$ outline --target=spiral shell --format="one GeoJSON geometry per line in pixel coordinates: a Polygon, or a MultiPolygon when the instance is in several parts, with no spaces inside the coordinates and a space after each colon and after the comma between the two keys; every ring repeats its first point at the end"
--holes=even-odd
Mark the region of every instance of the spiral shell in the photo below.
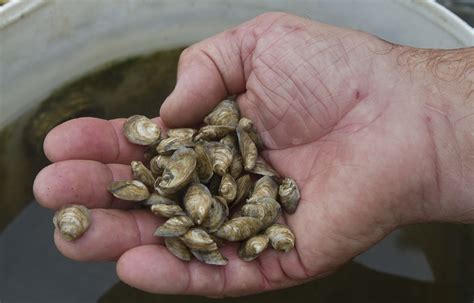
{"type": "Polygon", "coordinates": [[[205,146],[207,146],[212,164],[214,172],[219,175],[222,176],[227,172],[232,162],[233,154],[232,149],[228,145],[217,142],[210,142],[205,146]]]}
{"type": "Polygon", "coordinates": [[[238,126],[236,130],[239,143],[240,151],[242,155],[244,167],[245,170],[249,171],[253,169],[255,165],[257,159],[258,153],[257,148],[255,144],[250,137],[248,132],[239,127],[238,126]]]}
{"type": "Polygon", "coordinates": [[[165,195],[175,193],[185,186],[191,181],[196,165],[197,160],[195,153],[191,148],[181,147],[175,151],[171,157],[169,162],[166,167],[163,173],[162,178],[157,178],[155,185],[155,189],[161,194],[165,195]]]}
{"type": "Polygon", "coordinates": [[[53,218],[53,222],[56,229],[58,229],[63,239],[67,241],[72,241],[77,239],[81,237],[86,231],[90,225],[91,219],[89,211],[85,206],[79,205],[70,205],[62,208],[56,212],[53,218]]]}
{"type": "Polygon", "coordinates": [[[228,203],[232,203],[236,197],[237,195],[237,184],[233,177],[229,174],[226,174],[222,177],[221,182],[219,188],[219,195],[225,199],[228,203]]]}
{"type": "Polygon", "coordinates": [[[225,222],[215,233],[215,235],[220,238],[230,241],[239,241],[247,239],[257,234],[262,226],[262,222],[256,218],[250,217],[238,217],[225,222]]]}
{"type": "Polygon", "coordinates": [[[148,199],[150,195],[149,191],[146,185],[139,181],[135,180],[128,180],[126,181],[115,181],[110,184],[107,189],[110,192],[117,198],[122,200],[133,201],[142,201],[148,199]]]}
{"type": "Polygon", "coordinates": [[[279,203],[275,200],[268,197],[264,197],[257,200],[252,204],[246,204],[242,207],[241,212],[242,210],[242,216],[253,217],[258,219],[262,224],[262,228],[266,228],[275,223],[281,213],[281,208],[279,203]]]}
{"type": "Polygon", "coordinates": [[[163,174],[164,170],[169,162],[171,156],[161,155],[157,155],[150,160],[150,170],[153,174],[158,175],[159,175],[163,174]]]}
{"type": "Polygon", "coordinates": [[[254,169],[249,170],[249,172],[260,175],[268,176],[278,178],[280,178],[280,175],[268,164],[262,159],[257,159],[253,168],[254,169]]]}
{"type": "Polygon", "coordinates": [[[196,171],[201,182],[207,182],[212,178],[213,174],[213,168],[211,160],[209,153],[207,149],[204,145],[200,144],[196,144],[196,145],[194,149],[197,158],[196,171]]]}
{"type": "Polygon", "coordinates": [[[228,263],[228,259],[224,256],[223,256],[219,250],[213,250],[208,252],[206,251],[198,251],[192,250],[191,252],[195,257],[198,260],[204,263],[212,265],[220,265],[220,266],[229,264],[228,263]]]}
{"type": "Polygon", "coordinates": [[[123,126],[123,132],[127,139],[132,143],[140,145],[149,145],[157,141],[160,137],[161,131],[160,127],[144,116],[138,115],[134,115],[127,119],[123,126]]]}
{"type": "Polygon", "coordinates": [[[160,216],[169,218],[177,216],[185,216],[186,214],[177,202],[173,200],[163,196],[157,193],[153,193],[148,200],[144,202],[144,205],[150,205],[150,210],[155,214],[160,216]]]}
{"type": "Polygon", "coordinates": [[[175,256],[180,259],[184,261],[190,261],[192,257],[190,250],[188,248],[179,238],[175,237],[167,237],[169,238],[165,238],[165,245],[170,252],[175,256]]]}
{"type": "Polygon", "coordinates": [[[168,137],[178,137],[185,138],[191,140],[194,136],[196,134],[197,130],[192,128],[176,128],[174,129],[168,129],[167,133],[168,137]]]}
{"type": "Polygon", "coordinates": [[[212,205],[208,215],[204,221],[203,221],[201,226],[207,230],[208,232],[212,233],[218,230],[226,220],[229,214],[229,209],[226,202],[224,198],[218,196],[214,196],[212,205]]]}
{"type": "Polygon", "coordinates": [[[149,188],[153,188],[155,180],[155,179],[151,171],[140,161],[133,161],[131,162],[131,166],[132,174],[134,179],[141,182],[147,186],[149,188]]]}
{"type": "Polygon", "coordinates": [[[200,128],[197,134],[194,139],[195,141],[204,140],[208,141],[221,139],[222,138],[227,135],[235,131],[235,127],[223,125],[208,125],[201,128],[200,128]]]}
{"type": "Polygon", "coordinates": [[[207,217],[212,205],[213,201],[211,194],[207,187],[201,184],[192,184],[188,189],[184,197],[184,207],[187,212],[193,221],[198,225],[202,223],[207,217]]]}
{"type": "Polygon", "coordinates": [[[216,242],[212,238],[206,231],[200,228],[192,228],[180,237],[184,244],[193,251],[201,251],[208,252],[213,251],[218,249],[216,242]]]}
{"type": "Polygon", "coordinates": [[[295,236],[287,226],[283,224],[275,224],[265,229],[265,234],[269,237],[271,245],[274,249],[278,251],[287,252],[293,248],[295,244],[295,236]]]}
{"type": "Polygon", "coordinates": [[[245,261],[251,261],[255,259],[268,247],[269,239],[267,235],[261,234],[263,235],[257,235],[245,241],[240,247],[238,251],[238,254],[241,259],[245,261]]]}
{"type": "Polygon", "coordinates": [[[239,120],[240,112],[238,106],[236,102],[231,100],[223,100],[214,108],[212,112],[207,115],[204,119],[204,123],[211,125],[221,125],[236,126],[239,120]]]}
{"type": "Polygon", "coordinates": [[[180,236],[186,233],[194,224],[192,220],[187,216],[177,216],[175,217],[169,218],[166,222],[157,228],[154,234],[155,236],[166,237],[175,237],[180,236]]]}
{"type": "Polygon", "coordinates": [[[195,143],[190,138],[182,137],[170,137],[160,141],[160,142],[156,148],[158,154],[165,155],[169,155],[171,154],[178,149],[182,147],[194,147],[195,143]]]}
{"type": "Polygon", "coordinates": [[[248,200],[247,199],[247,203],[252,203],[261,198],[265,197],[269,197],[273,199],[276,199],[278,194],[278,186],[277,184],[271,177],[267,176],[263,176],[255,183],[254,188],[252,194],[248,200]]]}
{"type": "Polygon", "coordinates": [[[296,183],[293,179],[289,178],[284,178],[282,183],[279,187],[279,193],[280,201],[283,207],[287,213],[292,214],[295,212],[299,202],[300,197],[300,193],[298,187],[296,183]]]}

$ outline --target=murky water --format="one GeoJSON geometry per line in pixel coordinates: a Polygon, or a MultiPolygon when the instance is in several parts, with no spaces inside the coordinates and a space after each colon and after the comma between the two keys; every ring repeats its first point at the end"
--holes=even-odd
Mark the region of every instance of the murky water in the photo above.
{"type": "MultiPolygon", "coordinates": [[[[42,142],[47,131],[63,121],[80,116],[96,116],[109,119],[128,116],[139,113],[149,116],[157,115],[160,104],[171,91],[175,83],[176,65],[181,49],[175,49],[111,64],[56,91],[37,108],[25,114],[16,121],[0,131],[0,169],[1,173],[0,192],[1,209],[0,214],[0,231],[33,199],[31,190],[33,179],[39,169],[48,163],[42,152],[42,142]]],[[[354,262],[349,263],[336,273],[324,279],[289,289],[242,298],[228,298],[226,302],[286,302],[290,301],[349,302],[474,302],[474,228],[469,226],[438,224],[421,225],[403,229],[396,241],[395,254],[402,255],[408,251],[419,251],[426,259],[433,276],[433,282],[424,282],[372,269],[354,262]]],[[[119,302],[206,302],[211,300],[203,297],[151,295],[119,283],[104,294],[100,303],[119,302]]],[[[380,255],[381,260],[389,264],[395,262],[391,257],[380,255]]]]}

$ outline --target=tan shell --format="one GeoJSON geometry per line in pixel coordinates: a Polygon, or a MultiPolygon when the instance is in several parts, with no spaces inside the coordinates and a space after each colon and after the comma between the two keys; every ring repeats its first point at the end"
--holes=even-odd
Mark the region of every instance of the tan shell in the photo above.
{"type": "Polygon", "coordinates": [[[177,216],[168,219],[164,224],[157,228],[154,234],[155,236],[166,237],[176,237],[185,234],[194,224],[192,220],[187,216],[177,216]]]}
{"type": "Polygon", "coordinates": [[[230,166],[229,171],[231,175],[235,180],[237,178],[242,174],[243,170],[243,160],[242,156],[238,153],[236,153],[235,155],[234,153],[233,159],[230,166]]]}
{"type": "Polygon", "coordinates": [[[86,231],[90,225],[91,221],[91,217],[88,210],[85,206],[81,205],[69,205],[62,208],[56,212],[53,218],[53,222],[56,229],[58,229],[63,239],[67,241],[73,241],[81,237],[86,231]]]}
{"type": "Polygon", "coordinates": [[[252,186],[252,182],[250,177],[251,176],[247,174],[242,176],[236,180],[237,188],[237,195],[231,207],[232,208],[233,208],[238,205],[247,198],[250,192],[252,186]]]}
{"type": "Polygon", "coordinates": [[[277,201],[273,199],[268,197],[264,197],[257,200],[252,204],[246,204],[242,207],[241,212],[242,210],[242,216],[253,217],[259,219],[262,223],[262,228],[266,228],[275,223],[281,213],[281,209],[280,205],[277,201]]]}
{"type": "Polygon", "coordinates": [[[253,169],[252,169],[248,171],[256,174],[273,177],[278,178],[280,178],[280,175],[268,164],[262,159],[257,159],[255,163],[255,165],[253,169]]]}
{"type": "Polygon", "coordinates": [[[207,182],[212,178],[213,174],[213,168],[211,160],[209,153],[207,149],[204,145],[200,144],[196,144],[195,148],[194,149],[197,158],[196,171],[198,175],[201,182],[207,182]]]}
{"type": "Polygon", "coordinates": [[[135,180],[127,180],[125,181],[115,181],[110,184],[107,189],[110,192],[117,198],[122,200],[133,201],[142,201],[148,199],[150,195],[149,191],[146,185],[139,181],[135,180]]]}
{"type": "Polygon", "coordinates": [[[207,146],[212,164],[214,172],[219,175],[222,176],[227,172],[232,162],[233,157],[233,153],[231,148],[227,145],[217,142],[210,142],[205,146],[207,146]]]}
{"type": "Polygon", "coordinates": [[[236,130],[239,143],[240,151],[242,155],[244,167],[245,170],[249,171],[253,169],[255,165],[257,159],[258,153],[257,148],[255,144],[250,137],[248,132],[244,130],[239,127],[238,126],[236,130]]]}
{"type": "Polygon", "coordinates": [[[150,160],[150,169],[152,173],[156,175],[160,175],[164,173],[163,172],[170,160],[171,156],[161,155],[157,155],[150,160]]]}
{"type": "Polygon", "coordinates": [[[227,145],[233,149],[231,150],[237,151],[239,147],[238,145],[238,141],[236,135],[232,133],[227,135],[222,138],[221,138],[219,142],[227,145]]]}
{"type": "Polygon", "coordinates": [[[293,248],[295,244],[295,237],[289,228],[289,227],[283,224],[275,224],[265,229],[265,234],[269,237],[272,247],[276,250],[284,252],[287,252],[293,248]]]}
{"type": "Polygon", "coordinates": [[[206,231],[200,228],[192,228],[179,238],[184,242],[186,246],[192,250],[197,251],[202,251],[207,252],[219,249],[218,248],[216,242],[210,236],[206,231]]]}
{"type": "Polygon", "coordinates": [[[192,250],[191,252],[195,257],[198,260],[204,263],[212,265],[227,265],[228,263],[228,259],[224,256],[223,256],[219,250],[213,250],[208,252],[202,251],[198,251],[192,250]]]}
{"type": "Polygon", "coordinates": [[[218,230],[226,220],[229,214],[229,209],[226,202],[224,198],[218,196],[214,196],[212,205],[207,218],[203,221],[202,226],[204,228],[209,232],[212,233],[218,230]]]}
{"type": "Polygon", "coordinates": [[[259,199],[265,197],[269,197],[275,199],[277,198],[278,192],[278,186],[276,182],[271,177],[267,176],[263,176],[255,183],[253,191],[250,197],[247,201],[247,203],[251,203],[254,202],[259,199]]]}
{"type": "Polygon", "coordinates": [[[197,134],[194,139],[195,141],[204,140],[208,141],[221,139],[222,138],[227,135],[235,131],[235,127],[231,126],[221,125],[208,125],[201,128],[200,128],[197,134]]]}
{"type": "Polygon", "coordinates": [[[239,121],[237,126],[246,131],[252,131],[250,130],[254,129],[254,125],[252,120],[248,118],[244,117],[242,117],[239,121]]]}
{"type": "Polygon", "coordinates": [[[137,115],[129,117],[123,126],[123,132],[126,138],[132,143],[142,145],[149,145],[157,141],[160,137],[161,131],[160,127],[145,116],[137,115]]]}
{"type": "Polygon", "coordinates": [[[250,238],[258,233],[262,226],[262,222],[256,218],[250,217],[238,217],[225,222],[215,233],[216,236],[224,239],[230,241],[241,241],[250,238]]]}
{"type": "Polygon", "coordinates": [[[152,193],[149,199],[144,202],[144,205],[150,205],[150,210],[155,214],[164,217],[168,218],[178,216],[185,216],[186,214],[179,204],[175,201],[161,195],[157,193],[152,193]]]}
{"type": "Polygon", "coordinates": [[[267,248],[269,243],[269,239],[267,235],[262,234],[253,237],[245,241],[240,247],[238,251],[238,254],[241,259],[245,261],[251,261],[255,259],[267,248]]]}
{"type": "Polygon", "coordinates": [[[244,117],[239,120],[238,126],[244,130],[247,131],[253,142],[254,142],[258,149],[263,149],[263,143],[257,131],[254,126],[253,121],[247,118],[244,117]]]}
{"type": "Polygon", "coordinates": [[[240,112],[238,106],[236,102],[232,100],[222,100],[213,110],[213,111],[204,118],[204,123],[211,125],[223,125],[236,126],[239,120],[240,112]]]}
{"type": "Polygon", "coordinates": [[[140,161],[132,161],[131,163],[131,167],[133,178],[141,182],[150,188],[153,188],[155,180],[155,179],[151,171],[140,161]]]}
{"type": "Polygon", "coordinates": [[[201,184],[192,184],[188,189],[184,197],[184,207],[187,212],[191,218],[195,223],[199,225],[205,220],[208,215],[212,205],[213,201],[211,194],[207,187],[201,184]]]}
{"type": "Polygon", "coordinates": [[[175,151],[171,157],[169,162],[166,167],[163,173],[162,178],[157,178],[157,181],[155,183],[155,189],[161,194],[165,195],[177,192],[191,181],[196,165],[196,154],[191,148],[181,147],[175,151]]]}
{"type": "Polygon", "coordinates": [[[168,155],[173,153],[175,151],[181,147],[194,147],[195,143],[189,138],[183,137],[171,137],[161,140],[156,149],[157,149],[158,154],[164,155],[168,155]]]}
{"type": "Polygon", "coordinates": [[[219,195],[225,199],[228,203],[232,203],[236,197],[237,195],[237,184],[233,177],[229,174],[226,174],[222,177],[221,182],[219,188],[219,195]]]}
{"type": "Polygon", "coordinates": [[[284,178],[281,185],[279,187],[279,198],[281,203],[283,207],[287,213],[292,214],[295,212],[299,202],[300,197],[300,193],[298,187],[296,183],[293,179],[289,178],[284,178]]]}
{"type": "Polygon", "coordinates": [[[193,136],[196,134],[197,130],[192,128],[177,128],[173,129],[168,129],[167,133],[168,137],[178,137],[185,138],[191,140],[192,140],[193,136]]]}
{"type": "Polygon", "coordinates": [[[165,245],[172,254],[178,258],[184,261],[190,261],[192,257],[190,250],[188,248],[179,238],[175,237],[169,237],[164,239],[165,245]]]}

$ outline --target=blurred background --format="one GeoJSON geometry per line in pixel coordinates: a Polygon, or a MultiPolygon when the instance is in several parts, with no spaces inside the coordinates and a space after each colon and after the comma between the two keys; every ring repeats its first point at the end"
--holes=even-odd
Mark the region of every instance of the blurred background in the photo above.
{"type": "MultiPolygon", "coordinates": [[[[48,163],[42,151],[42,140],[51,128],[69,119],[84,116],[94,116],[109,119],[140,113],[149,116],[157,116],[160,104],[174,87],[177,61],[183,47],[206,36],[268,10],[285,10],[333,24],[358,28],[374,33],[390,41],[418,46],[448,48],[474,45],[473,29],[430,1],[288,1],[245,1],[235,5],[230,1],[184,1],[177,4],[172,1],[119,1],[85,2],[32,0],[28,1],[0,0],[0,181],[0,303],[54,302],[206,302],[212,300],[200,297],[153,295],[137,290],[118,281],[113,263],[81,263],[69,260],[58,253],[53,242],[52,211],[41,208],[33,201],[32,182],[37,172],[48,163]],[[110,43],[112,51],[108,51],[106,39],[90,35],[87,41],[97,49],[89,52],[80,48],[80,40],[66,46],[67,39],[89,35],[88,26],[104,29],[104,35],[128,35],[116,24],[109,25],[105,16],[117,17],[130,32],[130,41],[115,40],[110,43]],[[182,23],[185,16],[196,16],[197,32],[173,25],[182,23]],[[142,18],[138,15],[144,5],[163,18],[142,18]],[[68,65],[60,65],[62,61],[70,63],[72,72],[65,78],[58,70],[68,71],[68,65]],[[147,32],[139,19],[156,22],[147,32]],[[52,31],[47,40],[42,38],[43,31],[52,31]],[[211,10],[217,10],[215,19],[208,18],[211,10]],[[81,21],[81,15],[88,15],[89,21],[81,21]],[[37,52],[31,45],[43,45],[37,52]],[[133,35],[133,27],[141,31],[133,35]],[[129,49],[123,45],[135,44],[129,49]],[[37,61],[29,59],[37,55],[37,61]]],[[[309,300],[323,302],[474,302],[474,226],[439,224],[414,225],[397,231],[329,277],[289,289],[242,298],[223,300],[230,302],[281,302],[309,300]]],[[[474,0],[438,1],[472,26],[474,22],[474,0]]]]}

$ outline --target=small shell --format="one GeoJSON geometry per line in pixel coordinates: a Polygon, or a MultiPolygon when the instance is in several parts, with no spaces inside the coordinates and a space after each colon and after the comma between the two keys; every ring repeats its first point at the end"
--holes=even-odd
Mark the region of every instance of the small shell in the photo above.
{"type": "Polygon", "coordinates": [[[196,154],[191,148],[181,147],[173,153],[163,173],[162,178],[157,178],[155,185],[155,189],[161,194],[166,195],[174,193],[178,191],[190,182],[192,178],[196,165],[196,154]]]}
{"type": "Polygon", "coordinates": [[[181,147],[194,147],[195,143],[190,139],[185,137],[170,137],[165,139],[164,139],[158,144],[157,149],[156,147],[158,153],[162,155],[167,155],[171,154],[175,151],[181,147]]]}
{"type": "Polygon", "coordinates": [[[192,257],[190,250],[188,248],[179,238],[175,237],[168,237],[170,238],[165,238],[165,245],[172,254],[178,258],[184,261],[190,261],[192,257]]]}
{"type": "Polygon", "coordinates": [[[176,216],[178,217],[173,217],[169,219],[163,224],[157,228],[154,234],[155,236],[166,237],[176,237],[185,234],[194,224],[191,219],[187,216],[176,216]]]}
{"type": "Polygon", "coordinates": [[[242,216],[253,217],[259,219],[262,223],[262,228],[266,228],[275,223],[281,213],[281,208],[279,203],[275,200],[271,198],[266,197],[258,199],[254,204],[245,204],[242,208],[242,216]]]}
{"type": "Polygon", "coordinates": [[[150,194],[146,185],[139,181],[135,180],[128,180],[126,181],[115,181],[110,184],[107,189],[110,192],[117,198],[122,200],[135,201],[141,201],[145,200],[149,198],[150,194]]]}
{"type": "Polygon", "coordinates": [[[134,179],[141,182],[150,188],[153,188],[155,181],[155,179],[151,171],[140,161],[133,161],[131,162],[131,166],[132,174],[134,179]]]}
{"type": "Polygon", "coordinates": [[[241,259],[245,261],[251,261],[257,258],[261,252],[262,252],[268,247],[269,239],[267,235],[262,234],[253,237],[244,242],[240,247],[238,251],[238,254],[241,259]]]}
{"type": "Polygon", "coordinates": [[[168,129],[167,133],[168,137],[178,137],[185,138],[191,140],[192,140],[193,136],[196,134],[197,130],[192,128],[177,128],[173,129],[168,129]]]}
{"type": "Polygon", "coordinates": [[[249,172],[256,174],[273,177],[278,178],[280,178],[280,175],[269,165],[262,159],[257,159],[255,163],[255,165],[253,169],[249,170],[249,172]]]}
{"type": "Polygon", "coordinates": [[[224,239],[230,241],[241,241],[250,238],[258,233],[262,226],[262,222],[256,218],[250,217],[238,217],[225,222],[215,233],[216,236],[224,239]]]}
{"type": "Polygon", "coordinates": [[[228,203],[232,203],[236,197],[237,195],[237,184],[233,177],[229,174],[226,174],[222,177],[221,182],[219,188],[219,195],[225,199],[228,203]]]}
{"type": "Polygon", "coordinates": [[[243,170],[243,160],[242,156],[238,153],[236,153],[235,155],[234,153],[233,159],[230,166],[229,170],[232,177],[237,178],[242,174],[243,170]]]}
{"type": "Polygon", "coordinates": [[[253,142],[254,142],[258,149],[263,149],[263,143],[257,131],[254,127],[253,121],[247,118],[244,117],[239,120],[238,126],[244,130],[247,131],[253,142]]]}
{"type": "Polygon", "coordinates": [[[282,183],[279,187],[279,193],[280,201],[283,207],[287,213],[292,214],[296,211],[300,197],[299,189],[295,181],[289,178],[284,178],[282,183]]]}
{"type": "Polygon", "coordinates": [[[204,140],[208,141],[221,139],[222,138],[227,135],[235,131],[235,127],[231,126],[221,125],[208,125],[199,129],[199,130],[197,134],[194,139],[195,141],[204,140]]]}
{"type": "Polygon", "coordinates": [[[222,100],[213,110],[213,111],[204,118],[204,123],[211,125],[223,125],[236,126],[239,120],[240,113],[238,106],[236,102],[231,100],[222,100]]]}
{"type": "Polygon", "coordinates": [[[287,226],[282,224],[275,224],[265,229],[265,234],[269,237],[272,247],[276,250],[284,252],[287,252],[293,248],[295,244],[295,236],[287,226]]]}
{"type": "Polygon", "coordinates": [[[206,186],[199,184],[192,184],[188,189],[184,197],[184,207],[187,212],[193,221],[198,225],[202,223],[207,217],[212,205],[213,201],[211,194],[206,186]]]}
{"type": "Polygon", "coordinates": [[[224,144],[217,142],[208,142],[207,146],[212,164],[214,172],[219,175],[222,176],[227,172],[232,162],[233,157],[233,153],[231,148],[224,144]]]}
{"type": "Polygon", "coordinates": [[[239,143],[240,151],[242,155],[244,167],[245,170],[249,171],[253,169],[255,165],[257,159],[258,153],[257,148],[255,144],[252,140],[247,131],[244,130],[237,126],[236,132],[237,130],[237,135],[239,143]]]}
{"type": "Polygon", "coordinates": [[[192,228],[180,237],[180,238],[189,249],[196,251],[200,251],[209,252],[218,249],[216,242],[210,236],[207,232],[202,229],[198,228],[192,228]]]}
{"type": "Polygon", "coordinates": [[[229,134],[225,136],[219,141],[219,142],[227,145],[233,149],[231,150],[237,151],[239,146],[238,147],[238,142],[237,138],[235,134],[229,134]]]}
{"type": "Polygon", "coordinates": [[[157,141],[160,137],[161,131],[160,127],[145,116],[137,115],[129,117],[123,126],[123,132],[127,139],[132,143],[142,145],[149,145],[157,141]]]}
{"type": "Polygon", "coordinates": [[[273,199],[276,199],[278,194],[278,186],[277,184],[271,177],[267,176],[263,176],[255,183],[253,191],[251,196],[247,201],[247,203],[252,203],[261,198],[265,197],[269,197],[273,199]]]}
{"type": "Polygon", "coordinates": [[[232,209],[237,206],[248,197],[249,194],[252,186],[252,182],[249,174],[242,176],[236,180],[237,186],[237,195],[234,201],[231,206],[232,209]]]}
{"type": "Polygon", "coordinates": [[[226,257],[221,254],[219,250],[213,250],[208,252],[202,251],[198,251],[192,250],[191,252],[195,257],[198,260],[204,263],[212,265],[226,265],[228,264],[228,260],[226,257]]]}
{"type": "Polygon", "coordinates": [[[201,182],[207,182],[212,178],[213,174],[213,168],[211,160],[209,153],[207,149],[204,145],[200,144],[196,144],[195,148],[194,149],[197,158],[196,171],[198,175],[201,182]]]}
{"type": "Polygon", "coordinates": [[[226,220],[229,214],[229,209],[226,202],[224,198],[217,196],[213,197],[213,202],[207,218],[203,221],[202,226],[204,228],[209,232],[212,233],[218,230],[226,220]]]}
{"type": "Polygon", "coordinates": [[[150,160],[150,169],[153,174],[157,175],[161,175],[169,162],[171,156],[161,155],[157,155],[150,160]]]}
{"type": "Polygon", "coordinates": [[[242,117],[239,121],[237,126],[246,131],[249,131],[253,129],[254,127],[253,121],[251,119],[244,117],[242,117]]]}
{"type": "Polygon", "coordinates": [[[144,204],[146,205],[150,205],[150,210],[155,214],[160,216],[169,218],[177,216],[185,216],[186,214],[179,204],[173,200],[163,196],[157,193],[153,193],[150,197],[144,204]]]}
{"type": "Polygon", "coordinates": [[[58,229],[62,237],[67,241],[73,241],[81,237],[86,231],[90,225],[91,219],[89,211],[85,206],[79,205],[69,205],[58,210],[55,214],[53,218],[53,222],[56,229],[58,229]]]}

